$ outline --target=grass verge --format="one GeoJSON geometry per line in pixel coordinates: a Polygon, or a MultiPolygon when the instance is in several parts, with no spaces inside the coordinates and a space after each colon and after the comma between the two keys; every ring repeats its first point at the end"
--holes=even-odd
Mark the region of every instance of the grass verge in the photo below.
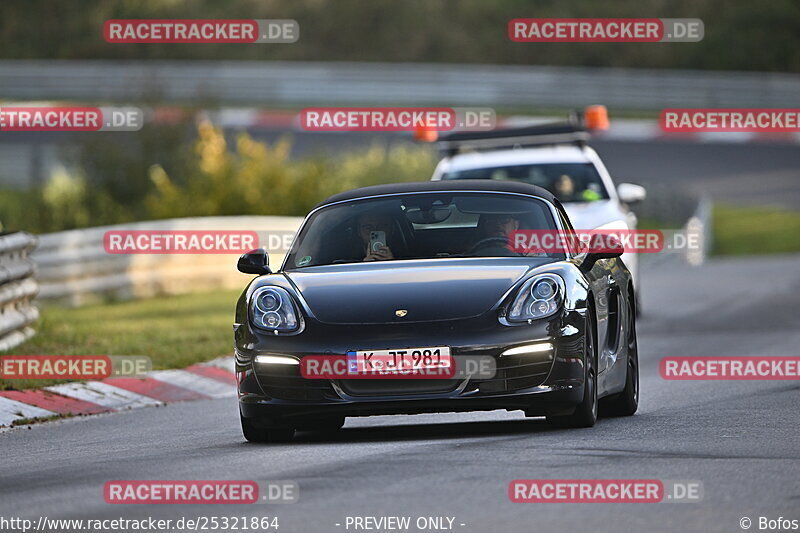
{"type": "Polygon", "coordinates": [[[800,213],[773,207],[736,207],[716,204],[713,209],[712,224],[714,239],[712,251],[713,255],[741,255],[787,253],[800,252],[800,213]]]}
{"type": "MultiPolygon", "coordinates": [[[[151,357],[154,369],[181,368],[232,352],[233,340],[232,326],[236,300],[241,291],[235,290],[162,297],[144,300],[109,303],[76,308],[43,307],[41,321],[36,325],[37,333],[31,340],[7,353],[17,355],[145,355],[151,357]]],[[[39,388],[61,382],[49,380],[0,380],[0,390],[14,389],[39,388]]]]}
{"type": "Polygon", "coordinates": [[[28,425],[29,426],[35,424],[69,418],[71,418],[75,415],[69,414],[56,414],[50,416],[42,417],[24,418],[20,418],[15,420],[11,422],[11,427],[19,427],[28,425]]]}

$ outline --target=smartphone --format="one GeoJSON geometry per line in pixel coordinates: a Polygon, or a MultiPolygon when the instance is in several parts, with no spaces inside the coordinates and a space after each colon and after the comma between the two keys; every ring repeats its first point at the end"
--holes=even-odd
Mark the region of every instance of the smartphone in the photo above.
{"type": "Polygon", "coordinates": [[[386,236],[384,231],[370,231],[370,238],[369,247],[370,251],[374,252],[385,246],[386,246],[386,236]]]}

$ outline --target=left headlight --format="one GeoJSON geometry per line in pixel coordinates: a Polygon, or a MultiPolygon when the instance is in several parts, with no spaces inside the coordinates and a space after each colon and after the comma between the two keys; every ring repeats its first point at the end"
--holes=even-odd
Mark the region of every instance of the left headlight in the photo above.
{"type": "Polygon", "coordinates": [[[533,277],[525,282],[509,308],[507,318],[511,322],[526,322],[543,318],[553,315],[560,309],[564,300],[565,284],[560,276],[553,274],[540,274],[533,277]]]}
{"type": "Polygon", "coordinates": [[[273,286],[256,289],[251,296],[249,306],[251,323],[258,328],[275,332],[291,332],[297,330],[299,326],[299,315],[291,296],[285,289],[273,286]]]}

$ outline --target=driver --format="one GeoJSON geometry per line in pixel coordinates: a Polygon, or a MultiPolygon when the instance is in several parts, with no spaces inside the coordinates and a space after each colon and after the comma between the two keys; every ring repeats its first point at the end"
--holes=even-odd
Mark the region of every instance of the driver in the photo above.
{"type": "Polygon", "coordinates": [[[505,256],[518,255],[510,248],[510,241],[512,232],[518,230],[520,226],[520,221],[512,215],[496,214],[483,214],[480,218],[477,230],[478,240],[469,251],[467,255],[488,256],[505,256]]]}
{"type": "Polygon", "coordinates": [[[593,189],[597,186],[591,183],[589,188],[583,190],[577,194],[575,180],[568,175],[564,174],[553,180],[552,189],[554,194],[561,202],[582,201],[589,202],[602,199],[599,192],[593,189]]]}
{"type": "Polygon", "coordinates": [[[572,178],[569,175],[563,174],[554,180],[552,187],[554,194],[560,201],[565,202],[572,200],[575,193],[575,184],[572,178]]]}
{"type": "Polygon", "coordinates": [[[394,254],[386,242],[382,242],[378,240],[371,243],[371,236],[372,232],[383,232],[384,237],[384,241],[388,241],[394,232],[393,217],[385,212],[373,211],[369,211],[360,215],[358,219],[358,233],[361,240],[362,250],[364,254],[363,261],[381,261],[394,259],[394,254]]]}

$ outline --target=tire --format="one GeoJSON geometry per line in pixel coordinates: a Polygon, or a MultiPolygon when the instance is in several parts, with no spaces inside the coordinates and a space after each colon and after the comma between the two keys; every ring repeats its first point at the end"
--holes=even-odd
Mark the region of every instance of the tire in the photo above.
{"type": "Polygon", "coordinates": [[[585,352],[584,357],[585,363],[584,394],[582,400],[571,415],[548,415],[546,420],[554,426],[566,428],[587,428],[595,425],[598,415],[597,378],[597,354],[594,330],[594,315],[589,311],[585,339],[585,352]]]}
{"type": "Polygon", "coordinates": [[[251,422],[240,415],[242,430],[244,436],[247,441],[257,443],[263,443],[286,442],[290,441],[294,435],[295,429],[290,427],[284,428],[260,428],[252,424],[251,422]]]}
{"type": "Polygon", "coordinates": [[[640,318],[642,315],[642,309],[640,291],[641,290],[637,290],[635,296],[635,318],[640,318]]]}
{"type": "Polygon", "coordinates": [[[629,298],[629,311],[628,315],[632,318],[628,333],[627,349],[628,353],[625,386],[621,392],[604,399],[601,406],[601,412],[603,416],[616,417],[633,415],[638,410],[639,396],[639,371],[638,348],[635,314],[630,307],[632,305],[629,298]]]}

